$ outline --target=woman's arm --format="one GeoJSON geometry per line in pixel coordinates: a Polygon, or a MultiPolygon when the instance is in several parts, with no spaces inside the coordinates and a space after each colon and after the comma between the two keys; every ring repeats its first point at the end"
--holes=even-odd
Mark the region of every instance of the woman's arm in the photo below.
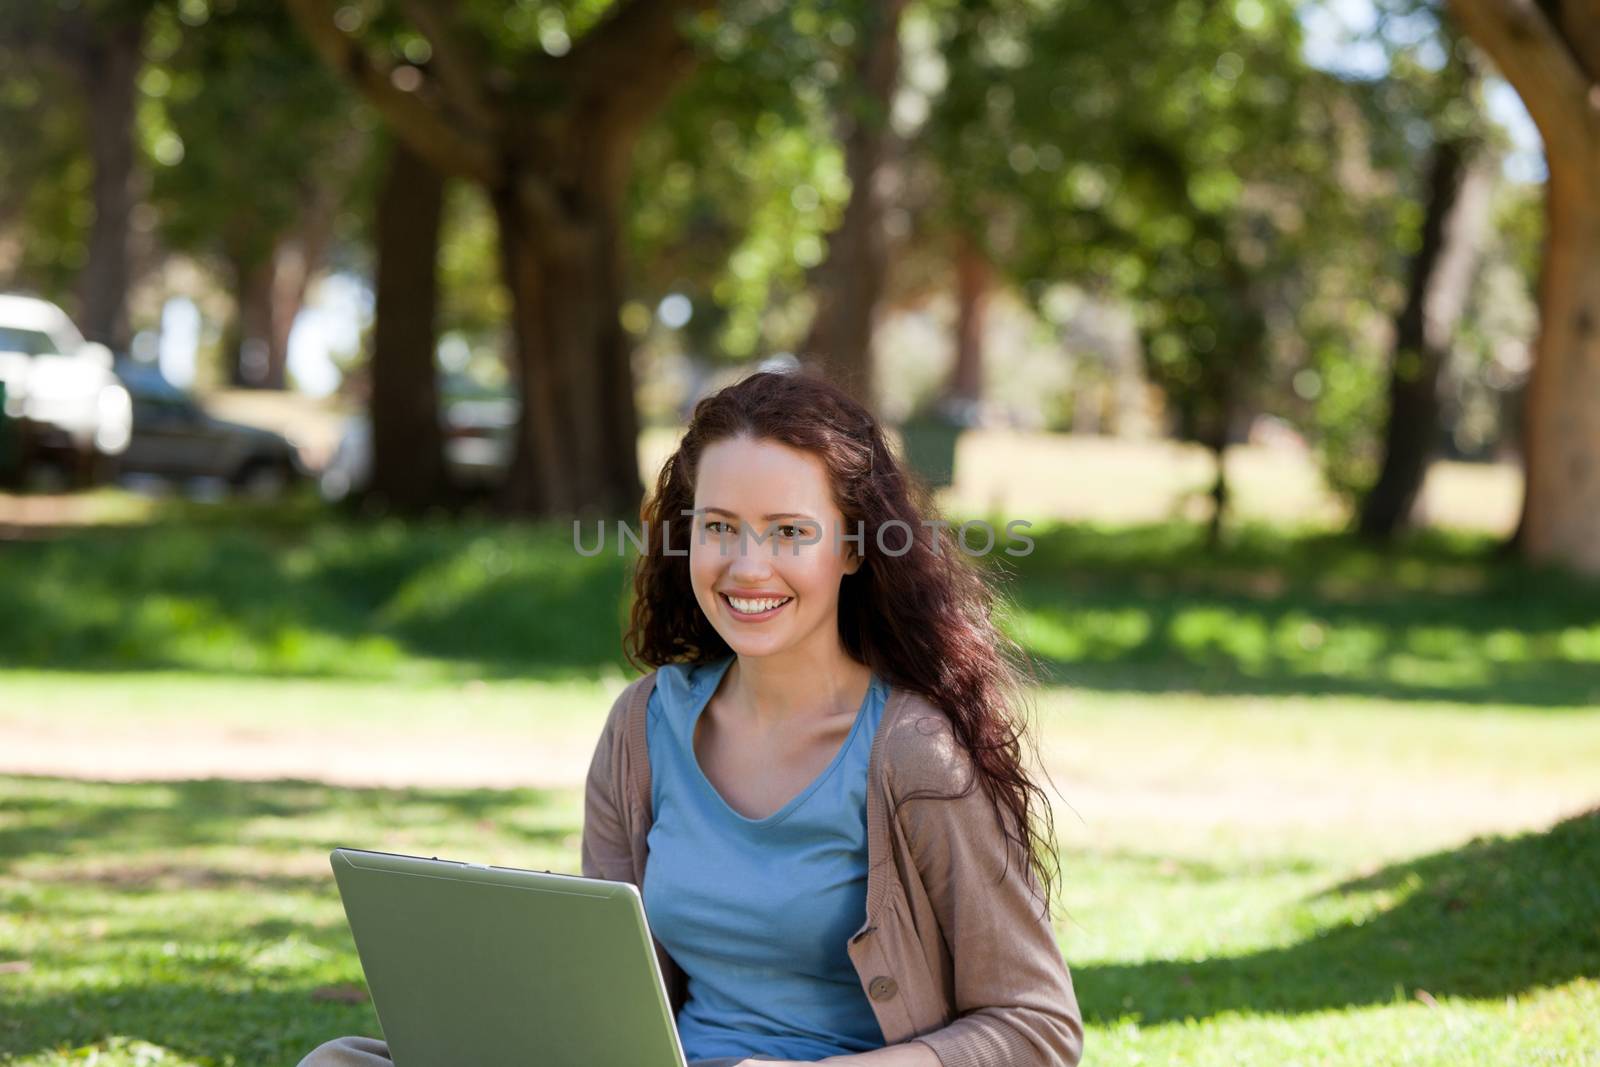
{"type": "Polygon", "coordinates": [[[916,1040],[862,1053],[825,1058],[819,1063],[855,1065],[862,1067],[944,1067],[931,1047],[916,1040]]]}
{"type": "Polygon", "coordinates": [[[586,877],[633,882],[631,845],[619,797],[625,794],[618,757],[623,746],[628,706],[638,681],[632,683],[615,699],[595,746],[585,782],[583,821],[580,840],[581,874],[586,877]]]}
{"type": "Polygon", "coordinates": [[[976,764],[949,734],[935,734],[931,758],[891,767],[899,797],[929,789],[945,795],[901,802],[897,820],[950,951],[953,974],[955,1018],[947,1025],[884,1051],[909,1056],[919,1043],[936,1054],[941,1067],[1075,1067],[1082,1058],[1083,1025],[1070,974],[1043,906],[1038,882],[1016,844],[1004,835],[999,818],[1015,830],[1010,811],[994,804],[973,776],[976,764]],[[970,783],[973,789],[964,797],[945,799],[970,783]]]}
{"type": "Polygon", "coordinates": [[[931,1048],[913,1041],[857,1054],[827,1057],[819,1061],[781,1061],[745,1059],[735,1067],[810,1067],[810,1063],[857,1065],[861,1067],[942,1067],[941,1061],[931,1048]]]}

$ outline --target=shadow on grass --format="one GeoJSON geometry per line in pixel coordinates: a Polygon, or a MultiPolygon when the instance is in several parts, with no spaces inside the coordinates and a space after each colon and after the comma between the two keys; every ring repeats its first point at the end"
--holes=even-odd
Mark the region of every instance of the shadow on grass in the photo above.
{"type": "MultiPolygon", "coordinates": [[[[185,884],[184,904],[152,913],[146,895],[112,881],[7,884],[18,862],[71,851],[136,868],[154,862],[178,870],[171,851],[185,846],[247,842],[264,869],[287,852],[323,854],[335,835],[377,838],[385,828],[435,818],[446,832],[439,846],[484,856],[490,842],[504,848],[510,813],[549,807],[557,795],[543,791],[345,789],[299,782],[86,783],[57,779],[0,776],[0,801],[16,823],[0,833],[0,892],[9,915],[52,932],[36,943],[28,972],[0,974],[0,1056],[28,1056],[134,1037],[201,1062],[291,1064],[320,1042],[344,1033],[379,1033],[371,1005],[362,1001],[359,963],[337,908],[332,879],[245,877],[185,884]],[[266,840],[247,824],[260,815],[283,821],[281,836],[266,840]],[[319,829],[296,830],[300,818],[320,818],[319,829]],[[354,1003],[325,999],[354,991],[354,1003]],[[84,934],[98,920],[110,929],[84,934]]],[[[1533,834],[1479,839],[1328,888],[1309,900],[1386,891],[1398,898],[1387,910],[1360,923],[1345,923],[1299,943],[1228,959],[1083,966],[1073,972],[1086,1019],[1102,1026],[1135,1014],[1145,1026],[1229,1012],[1295,1014],[1382,1004],[1423,989],[1434,996],[1497,998],[1600,971],[1600,812],[1599,808],[1533,834]]],[[[1217,870],[1198,864],[1162,866],[1173,880],[1215,881],[1217,870]]],[[[548,842],[577,860],[565,826],[549,831],[548,842]]]]}
{"type": "MultiPolygon", "coordinates": [[[[221,990],[202,979],[76,991],[21,998],[13,1002],[14,1011],[0,1016],[0,1056],[18,1057],[93,1047],[125,1051],[129,1062],[167,1062],[133,1058],[139,1041],[179,1054],[184,1060],[209,1064],[234,1063],[275,1067],[291,1067],[322,1042],[346,1034],[381,1035],[377,1017],[369,1002],[345,1003],[327,996],[336,987],[308,985],[277,989],[221,990]]],[[[90,1058],[81,1051],[70,1060],[90,1058]]]]}
{"type": "Polygon", "coordinates": [[[117,783],[0,775],[0,908],[24,935],[14,939],[0,928],[0,971],[0,1060],[97,1046],[139,1063],[132,1041],[173,1049],[187,1060],[207,1063],[292,1064],[317,1044],[344,1033],[380,1033],[360,980],[361,972],[326,858],[333,845],[383,848],[394,832],[425,844],[389,846],[396,851],[513,863],[531,845],[568,858],[563,867],[576,871],[578,821],[571,816],[571,791],[351,788],[299,780],[241,782],[219,779],[117,783]]]}
{"type": "MultiPolygon", "coordinates": [[[[1227,881],[1238,876],[1240,869],[1238,862],[1221,864],[1191,857],[1177,857],[1120,849],[1098,849],[1088,862],[1109,863],[1138,872],[1139,879],[1194,884],[1213,884],[1227,881]]],[[[1253,858],[1247,866],[1252,877],[1305,875],[1318,869],[1320,865],[1315,861],[1288,856],[1273,858],[1253,858]]]]}
{"type": "MultiPolygon", "coordinates": [[[[541,789],[498,790],[354,788],[308,780],[242,781],[216,778],[135,783],[97,783],[37,776],[0,777],[4,808],[14,817],[0,827],[0,874],[7,871],[20,859],[152,855],[158,860],[131,866],[127,888],[137,888],[140,870],[182,878],[180,870],[159,857],[175,849],[248,843],[328,851],[335,845],[364,847],[360,841],[302,839],[295,827],[295,820],[333,817],[359,827],[403,825],[405,811],[424,812],[439,825],[486,826],[528,844],[561,847],[578,827],[528,827],[510,823],[507,815],[546,808],[560,793],[541,789]],[[279,820],[282,833],[241,838],[242,827],[257,819],[279,820]],[[29,795],[30,782],[44,790],[29,795]]],[[[225,872],[194,866],[193,879],[226,881],[225,872]]]]}
{"type": "MultiPolygon", "coordinates": [[[[81,531],[50,542],[10,546],[0,569],[0,665],[74,671],[174,670],[281,677],[393,677],[588,678],[626,666],[620,653],[633,555],[617,556],[614,536],[598,557],[575,552],[570,525],[360,523],[310,511],[272,519],[270,513],[189,514],[141,528],[81,531]]],[[[1016,610],[1003,621],[1055,682],[1112,691],[1345,696],[1568,708],[1600,704],[1600,584],[1495,559],[1488,538],[1434,533],[1415,535],[1387,554],[1345,537],[1244,526],[1217,552],[1205,550],[1202,529],[1182,523],[1117,528],[1084,524],[1035,527],[1029,556],[984,556],[1016,610]]]]}
{"type": "Polygon", "coordinates": [[[188,1061],[291,1065],[321,1042],[345,1033],[379,1033],[325,855],[334,845],[379,846],[403,832],[419,845],[394,851],[512,862],[530,844],[565,857],[576,871],[578,852],[570,790],[360,789],[302,781],[85,782],[44,776],[0,776],[0,908],[25,934],[14,941],[1,936],[0,1002],[0,1061],[93,1047],[139,1063],[138,1040],[172,1050],[188,1061]]]}
{"type": "Polygon", "coordinates": [[[1245,526],[1218,552],[1206,552],[1199,529],[1168,524],[1131,528],[1065,526],[1046,531],[1030,558],[1000,562],[1015,611],[1010,626],[1055,682],[1101,690],[1152,693],[1180,691],[1262,696],[1333,695],[1405,700],[1579,708],[1600,704],[1600,582],[1496,559],[1488,538],[1433,532],[1416,534],[1388,553],[1341,535],[1291,533],[1260,526],[1245,526]]]}
{"type": "Polygon", "coordinates": [[[1391,865],[1376,875],[1330,887],[1320,897],[1393,889],[1403,896],[1392,908],[1362,922],[1343,924],[1297,944],[1232,958],[1085,966],[1074,971],[1085,1018],[1103,1026],[1133,1014],[1145,1025],[1211,1017],[1225,1012],[1291,1014],[1388,1003],[1423,990],[1435,997],[1497,998],[1600,973],[1600,808],[1562,820],[1549,830],[1510,837],[1480,838],[1458,848],[1391,865]]]}
{"type": "Polygon", "coordinates": [[[421,658],[436,660],[436,673],[496,677],[592,677],[603,664],[621,665],[620,632],[626,577],[622,559],[611,556],[580,558],[553,528],[323,524],[285,529],[206,525],[83,531],[48,542],[10,546],[0,572],[0,664],[79,671],[191,670],[200,672],[308,677],[393,677],[421,658]]]}

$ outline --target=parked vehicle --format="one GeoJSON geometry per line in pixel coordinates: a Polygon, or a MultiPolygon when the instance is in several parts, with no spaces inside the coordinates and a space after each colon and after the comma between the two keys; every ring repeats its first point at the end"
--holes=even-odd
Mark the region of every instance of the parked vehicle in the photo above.
{"type": "Polygon", "coordinates": [[[98,481],[110,468],[109,460],[122,454],[130,442],[132,418],[131,398],[114,373],[113,354],[102,344],[87,342],[63,310],[47,300],[15,294],[0,294],[0,382],[4,383],[6,415],[14,422],[21,462],[25,468],[35,464],[57,465],[74,481],[98,481]]]}
{"type": "Polygon", "coordinates": [[[303,467],[296,444],[278,432],[220,419],[208,414],[193,396],[170,383],[154,365],[126,359],[116,361],[115,372],[132,397],[133,419],[129,445],[118,461],[119,473],[159,475],[171,479],[214,478],[226,481],[234,490],[253,496],[273,496],[310,473],[303,467]]]}

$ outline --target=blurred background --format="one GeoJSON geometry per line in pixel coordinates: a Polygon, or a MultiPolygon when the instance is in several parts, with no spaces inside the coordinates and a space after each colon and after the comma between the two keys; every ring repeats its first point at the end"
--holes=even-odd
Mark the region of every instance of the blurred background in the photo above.
{"type": "Polygon", "coordinates": [[[1089,1023],[1088,1059],[1103,1064],[1600,1063],[1600,126],[1600,15],[1580,0],[1122,0],[358,0],[41,0],[0,9],[0,1064],[288,1064],[331,1035],[379,1032],[326,862],[335,844],[576,871],[582,779],[607,708],[632,673],[621,654],[631,555],[575,553],[572,522],[631,520],[698,398],[753,371],[818,366],[873,407],[950,519],[1031,523],[1032,554],[979,557],[1004,593],[1003,622],[1042,668],[1032,726],[1050,783],[1063,880],[1054,921],[1089,1023]]]}

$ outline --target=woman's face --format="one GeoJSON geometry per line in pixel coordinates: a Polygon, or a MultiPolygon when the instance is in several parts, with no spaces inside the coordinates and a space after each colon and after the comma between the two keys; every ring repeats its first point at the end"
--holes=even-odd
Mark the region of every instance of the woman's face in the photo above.
{"type": "Polygon", "coordinates": [[[697,475],[689,551],[692,586],[701,609],[731,648],[740,655],[765,655],[836,639],[838,598],[841,580],[861,565],[853,543],[842,540],[842,517],[835,506],[823,463],[811,454],[773,441],[741,437],[719,440],[703,450],[697,475]]]}

